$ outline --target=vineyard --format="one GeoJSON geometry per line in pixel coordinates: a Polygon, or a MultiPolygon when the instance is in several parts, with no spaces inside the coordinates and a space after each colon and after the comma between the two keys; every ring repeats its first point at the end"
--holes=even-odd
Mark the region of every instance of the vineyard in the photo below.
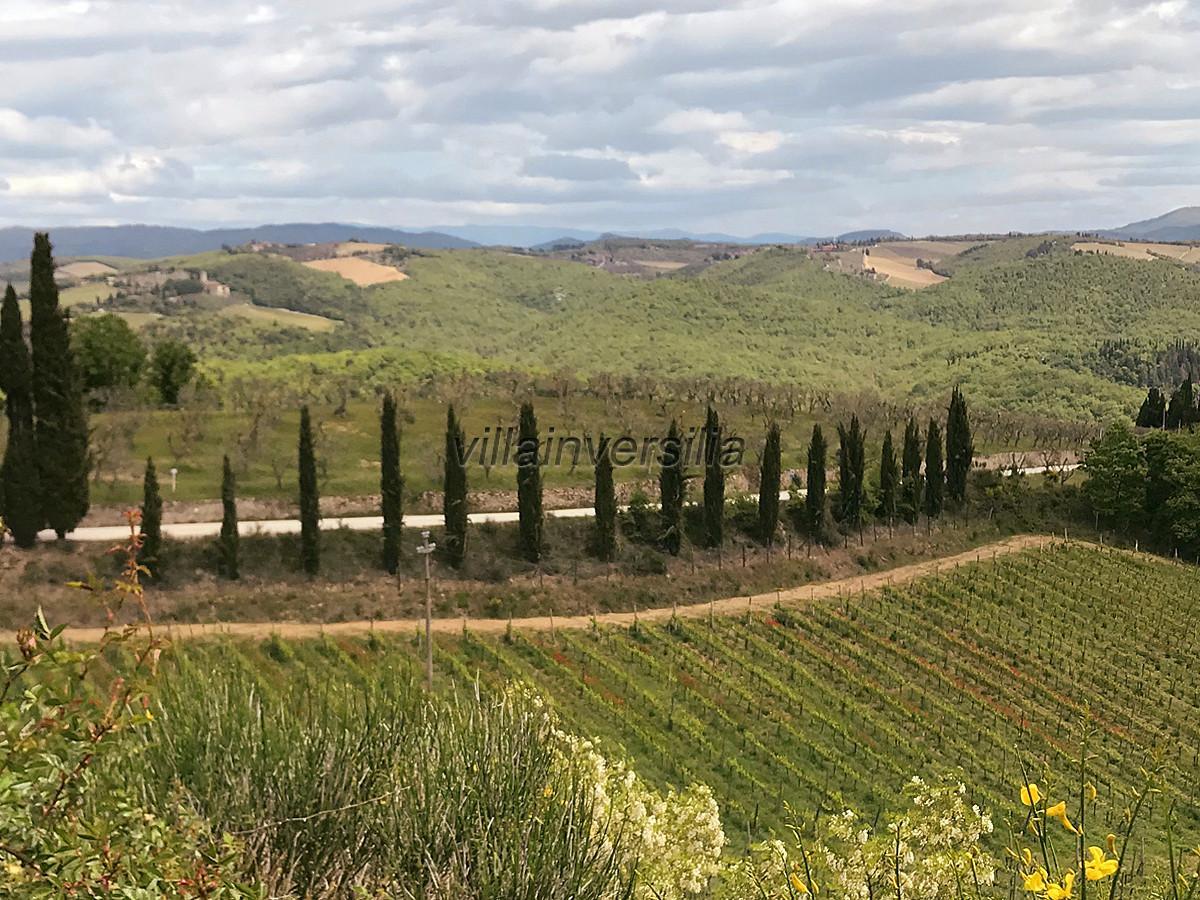
{"type": "MultiPolygon", "coordinates": [[[[970,565],[902,586],[814,602],[801,609],[756,609],[740,614],[619,628],[566,629],[437,639],[435,662],[442,688],[525,679],[551,698],[571,729],[628,752],[640,772],[659,785],[705,782],[717,793],[729,833],[758,836],[782,824],[785,804],[802,809],[845,804],[868,813],[894,808],[907,778],[959,770],[979,802],[1000,813],[1015,809],[1023,763],[1039,780],[1047,769],[1068,780],[1078,771],[1079,721],[1091,711],[1090,774],[1104,808],[1138,782],[1157,747],[1181,802],[1176,812],[1183,834],[1196,831],[1194,806],[1200,742],[1200,654],[1196,642],[1198,591],[1193,569],[1123,552],[1069,543],[970,565]]],[[[388,641],[373,635],[367,640],[217,644],[201,652],[237,656],[269,683],[271,669],[306,665],[363,678],[378,665],[417,665],[421,655],[418,637],[388,641]]]]}

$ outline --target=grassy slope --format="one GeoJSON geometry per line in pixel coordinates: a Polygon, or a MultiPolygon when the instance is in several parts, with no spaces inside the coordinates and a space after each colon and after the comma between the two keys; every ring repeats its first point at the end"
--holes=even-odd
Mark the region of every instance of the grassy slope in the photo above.
{"type": "Polygon", "coordinates": [[[363,288],[278,258],[219,255],[199,261],[261,304],[341,317],[351,325],[334,336],[290,333],[265,351],[205,326],[205,316],[184,316],[177,325],[214,355],[221,370],[288,378],[288,366],[364,379],[393,377],[406,369],[389,364],[395,355],[426,351],[448,354],[466,368],[516,368],[539,371],[639,373],[673,377],[732,376],[872,392],[919,402],[942,395],[953,382],[963,382],[987,404],[1079,419],[1122,414],[1137,402],[1136,392],[1107,384],[1084,369],[1080,359],[1102,339],[1124,336],[1164,342],[1194,331],[1200,275],[1177,266],[1056,252],[1027,260],[1032,238],[988,245],[957,260],[953,280],[916,294],[828,272],[796,251],[773,249],[713,266],[697,275],[633,281],[574,263],[482,250],[430,253],[407,260],[408,281],[363,288]],[[343,349],[374,352],[351,360],[326,354],[343,349]]]}
{"type": "MultiPolygon", "coordinates": [[[[896,804],[896,791],[911,774],[934,776],[957,768],[982,803],[997,812],[1013,812],[1021,776],[1016,748],[1035,779],[1057,796],[1071,780],[1075,763],[1074,724],[1089,705],[1099,724],[1088,748],[1095,754],[1091,776],[1107,805],[1135,782],[1153,747],[1163,745],[1170,779],[1182,793],[1179,833],[1195,833],[1194,791],[1200,737],[1195,630],[1197,591],[1193,570],[1142,556],[1074,546],[1001,558],[879,593],[821,602],[785,614],[776,611],[659,626],[440,640],[435,653],[442,686],[525,678],[549,696],[572,728],[629,752],[639,770],[661,785],[703,781],[715,787],[731,833],[762,833],[781,824],[785,801],[807,811],[829,796],[869,813],[896,804]]],[[[370,678],[374,666],[421,659],[416,637],[402,640],[376,638],[294,643],[280,654],[278,641],[236,645],[246,666],[269,683],[280,666],[311,666],[325,678],[370,678]]],[[[1114,824],[1093,819],[1092,827],[1103,833],[1114,824]]]]}

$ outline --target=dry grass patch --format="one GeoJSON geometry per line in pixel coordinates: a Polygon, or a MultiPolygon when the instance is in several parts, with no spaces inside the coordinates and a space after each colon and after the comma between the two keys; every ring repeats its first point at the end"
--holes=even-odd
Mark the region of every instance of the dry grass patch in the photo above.
{"type": "Polygon", "coordinates": [[[874,269],[877,275],[885,277],[888,284],[911,289],[919,289],[942,283],[946,278],[927,269],[917,267],[916,262],[917,256],[906,258],[896,255],[890,248],[883,246],[871,247],[869,255],[863,255],[862,263],[863,269],[874,269]]]}
{"type": "Polygon", "coordinates": [[[258,324],[298,327],[315,332],[328,332],[333,330],[338,323],[334,320],[326,317],[285,309],[261,307],[246,303],[229,305],[221,309],[222,315],[239,317],[258,324]]]}
{"type": "Polygon", "coordinates": [[[1118,242],[1114,243],[1095,241],[1075,242],[1073,250],[1104,255],[1109,255],[1145,261],[1162,258],[1186,264],[1200,262],[1200,247],[1188,245],[1147,242],[1118,242]]]}
{"type": "Polygon", "coordinates": [[[340,257],[346,257],[369,253],[380,253],[392,245],[380,243],[348,241],[337,244],[334,250],[335,256],[340,257]]]}
{"type": "Polygon", "coordinates": [[[317,260],[303,263],[307,267],[321,271],[331,272],[351,281],[360,286],[367,286],[383,283],[406,280],[409,276],[394,267],[381,265],[359,257],[342,257],[338,258],[317,260]]]}
{"type": "Polygon", "coordinates": [[[104,276],[117,273],[118,269],[104,263],[90,260],[81,260],[56,267],[56,275],[79,279],[104,276]]]}

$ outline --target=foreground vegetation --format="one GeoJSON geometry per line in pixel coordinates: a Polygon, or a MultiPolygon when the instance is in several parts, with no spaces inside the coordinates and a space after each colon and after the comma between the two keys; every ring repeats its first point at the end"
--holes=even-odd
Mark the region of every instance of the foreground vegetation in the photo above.
{"type": "MultiPolygon", "coordinates": [[[[356,891],[402,897],[793,898],[820,891],[839,897],[1000,897],[1019,892],[1059,900],[1096,888],[1115,898],[1187,897],[1196,889],[1195,861],[1183,847],[1196,830],[1195,591],[1190,569],[1129,554],[1067,545],[976,565],[900,588],[809,605],[655,626],[437,640],[437,698],[413,687],[419,638],[199,643],[168,648],[143,629],[117,632],[98,653],[53,650],[54,634],[40,623],[7,658],[10,686],[0,707],[0,860],[14,896],[347,896],[356,891]],[[161,650],[167,670],[152,675],[161,650]]],[[[138,599],[136,570],[128,571],[119,594],[138,599]]]]}

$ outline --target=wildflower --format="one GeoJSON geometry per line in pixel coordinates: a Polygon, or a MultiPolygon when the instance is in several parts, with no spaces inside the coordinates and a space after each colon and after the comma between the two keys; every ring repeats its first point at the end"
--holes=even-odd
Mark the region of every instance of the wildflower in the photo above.
{"type": "Polygon", "coordinates": [[[1098,793],[1097,789],[1094,784],[1089,781],[1085,783],[1084,788],[1085,795],[1088,801],[1094,801],[1097,799],[1098,793]]]}
{"type": "Polygon", "coordinates": [[[1097,881],[1114,875],[1117,871],[1119,863],[1116,859],[1107,858],[1103,850],[1096,846],[1090,846],[1088,850],[1088,857],[1085,861],[1085,874],[1088,881],[1097,881]]]}
{"type": "MultiPolygon", "coordinates": [[[[1116,836],[1110,832],[1106,838],[1106,842],[1109,852],[1115,855],[1117,853],[1116,846],[1116,836]]],[[[1197,855],[1200,855],[1199,851],[1197,855]]]]}
{"type": "Polygon", "coordinates": [[[1032,783],[1021,788],[1020,795],[1022,803],[1026,806],[1032,807],[1039,803],[1041,799],[1040,791],[1036,783],[1032,783]]]}
{"type": "Polygon", "coordinates": [[[795,892],[801,895],[807,895],[809,892],[808,887],[796,872],[792,872],[789,879],[791,886],[795,892]]]}
{"type": "Polygon", "coordinates": [[[1028,848],[1023,848],[1021,854],[1021,858],[1027,868],[1032,868],[1033,862],[1032,851],[1028,848]]]}
{"type": "Polygon", "coordinates": [[[548,798],[552,795],[553,791],[551,785],[545,785],[543,792],[543,797],[548,798]]]}
{"type": "Polygon", "coordinates": [[[1074,871],[1069,871],[1064,874],[1062,883],[1051,883],[1047,885],[1045,890],[1048,900],[1069,900],[1073,895],[1073,886],[1075,875],[1074,871]]]}
{"type": "Polygon", "coordinates": [[[22,875],[24,870],[21,864],[10,859],[4,866],[5,873],[11,878],[15,878],[22,875]]]}
{"type": "Polygon", "coordinates": [[[1061,801],[1045,810],[1048,817],[1057,818],[1062,824],[1065,829],[1074,834],[1080,834],[1076,828],[1069,820],[1067,816],[1066,805],[1065,801],[1061,801]]]}
{"type": "Polygon", "coordinates": [[[1023,881],[1023,887],[1026,892],[1039,893],[1046,891],[1047,886],[1045,869],[1039,869],[1027,874],[1022,875],[1023,881]]]}

